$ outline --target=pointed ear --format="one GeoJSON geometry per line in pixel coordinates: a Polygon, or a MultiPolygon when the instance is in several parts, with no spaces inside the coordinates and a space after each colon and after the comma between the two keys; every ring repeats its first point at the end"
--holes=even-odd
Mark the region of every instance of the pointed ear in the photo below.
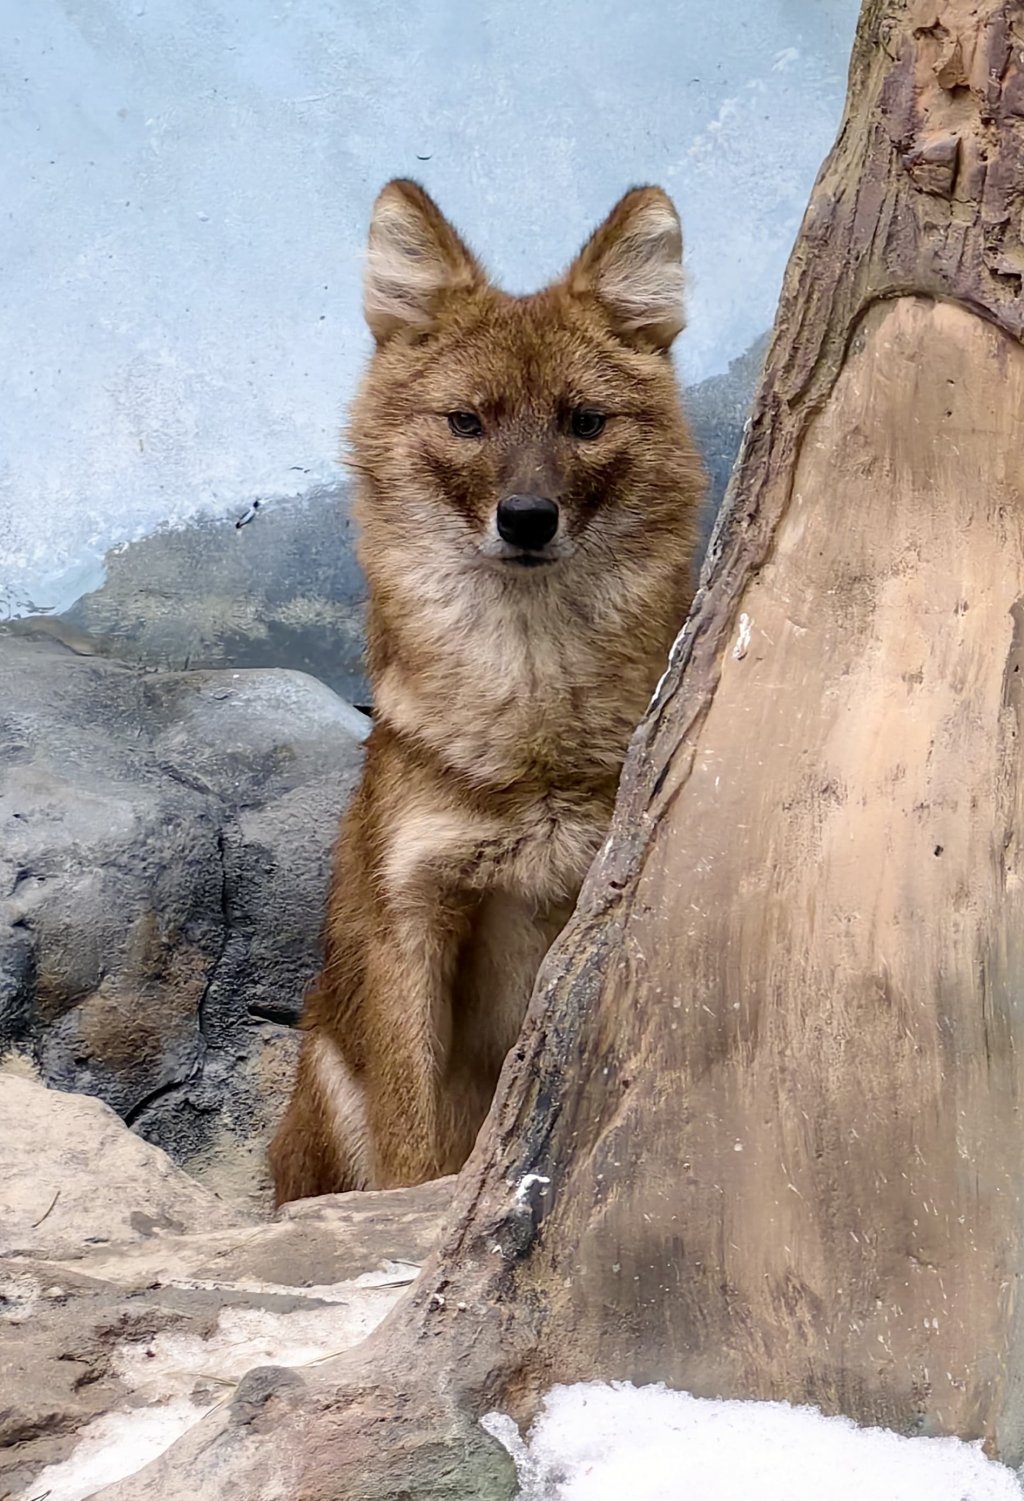
{"type": "Polygon", "coordinates": [[[413,337],[428,330],[435,317],[440,302],[446,293],[472,290],[486,285],[486,278],[475,258],[423,188],[413,181],[397,179],[387,184],[377,197],[372,214],[364,282],[364,314],[378,346],[397,335],[413,337]]]}
{"type": "Polygon", "coordinates": [[[635,348],[665,352],[685,325],[682,228],[675,207],[664,191],[656,187],[637,187],[627,193],[592,236],[566,274],[565,282],[573,296],[596,299],[603,307],[618,337],[635,348]]]}

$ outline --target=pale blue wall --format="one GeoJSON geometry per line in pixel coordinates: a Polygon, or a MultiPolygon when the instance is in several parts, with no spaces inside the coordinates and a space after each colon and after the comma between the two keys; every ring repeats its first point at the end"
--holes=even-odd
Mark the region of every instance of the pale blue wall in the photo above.
{"type": "Polygon", "coordinates": [[[338,422],[366,349],[358,298],[359,261],[368,208],[383,179],[417,174],[508,286],[522,290],[554,274],[622,190],[636,180],[661,181],[677,198],[687,230],[692,320],[679,357],[690,382],[720,371],[770,323],[781,273],[815,173],[837,127],[858,0],[545,0],[4,0],[0,82],[0,602],[62,607],[96,579],[104,550],[168,522],[242,506],[254,494],[291,493],[334,474],[338,422]]]}

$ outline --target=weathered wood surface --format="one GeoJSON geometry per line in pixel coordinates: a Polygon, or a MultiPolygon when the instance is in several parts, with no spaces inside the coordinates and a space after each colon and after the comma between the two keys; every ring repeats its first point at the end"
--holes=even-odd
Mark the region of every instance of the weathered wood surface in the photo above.
{"type": "MultiPolygon", "coordinates": [[[[1021,878],[1020,634],[1024,608],[1024,469],[1019,432],[1023,404],[1024,12],[1008,0],[866,0],[853,56],[847,112],[794,249],[759,393],[692,618],[627,762],[612,836],[540,978],[524,1033],[460,1187],[443,1244],[412,1295],[353,1360],[326,1372],[277,1419],[293,1454],[294,1494],[309,1498],[508,1495],[509,1481],[472,1427],[473,1417],[496,1403],[527,1419],[548,1384],[596,1376],[664,1380],[701,1394],[791,1398],[903,1429],[977,1436],[1011,1463],[1024,1459],[1024,1346],[1016,1297],[1022,1267],[1024,932],[1021,878]]],[[[235,1485],[249,1462],[237,1436],[207,1449],[235,1485]]],[[[173,1457],[158,1476],[166,1501],[173,1457]]]]}

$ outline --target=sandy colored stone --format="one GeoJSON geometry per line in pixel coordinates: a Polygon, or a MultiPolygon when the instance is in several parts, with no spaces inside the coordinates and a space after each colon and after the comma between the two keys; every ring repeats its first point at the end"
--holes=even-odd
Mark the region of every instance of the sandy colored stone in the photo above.
{"type": "Polygon", "coordinates": [[[56,1260],[82,1258],[97,1244],[146,1240],[155,1236],[246,1224],[243,1214],[216,1198],[174,1165],[166,1154],[126,1129],[113,1110],[95,1098],[56,1091],[0,1069],[0,1256],[27,1255],[56,1260]]]}
{"type": "MultiPolygon", "coordinates": [[[[0,1072],[0,1496],[31,1497],[45,1492],[55,1501],[77,1501],[141,1467],[203,1422],[241,1435],[258,1432],[286,1395],[304,1391],[323,1366],[364,1341],[412,1284],[434,1244],[453,1189],[452,1179],[397,1192],[341,1195],[291,1204],[269,1223],[249,1218],[224,1205],[131,1131],[99,1100],[59,1093],[14,1074],[0,1072]]],[[[273,1444],[267,1454],[275,1473],[287,1468],[288,1451],[273,1444]]]]}

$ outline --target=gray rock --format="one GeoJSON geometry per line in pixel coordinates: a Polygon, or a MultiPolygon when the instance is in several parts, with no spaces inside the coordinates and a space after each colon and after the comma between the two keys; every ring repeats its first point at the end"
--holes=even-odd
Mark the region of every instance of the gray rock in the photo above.
{"type": "Polygon", "coordinates": [[[14,932],[5,946],[0,947],[0,1054],[27,1037],[31,1031],[35,986],[34,949],[29,935],[24,932],[14,932]]]}
{"type": "MultiPolygon", "coordinates": [[[[97,1100],[64,1095],[0,1072],[0,1137],[4,1142],[0,1213],[0,1494],[74,1501],[136,1471],[206,1419],[249,1439],[287,1401],[301,1400],[307,1380],[323,1362],[358,1344],[381,1320],[418,1274],[450,1201],[454,1179],[388,1193],[331,1196],[289,1206],[273,1222],[260,1224],[226,1207],[134,1134],[97,1100]]],[[[199,1469],[190,1478],[193,1495],[204,1494],[199,1469]]]]}
{"type": "Polygon", "coordinates": [[[734,465],[770,338],[769,331],[755,341],[746,352],[731,362],[726,373],[707,379],[686,391],[685,407],[708,474],[709,488],[702,519],[701,538],[701,556],[706,548],[734,465]]]}
{"type": "Polygon", "coordinates": [[[106,580],[100,588],[84,596],[62,617],[62,625],[77,638],[92,643],[85,649],[167,669],[282,666],[314,674],[352,703],[369,703],[362,653],[365,588],[354,554],[347,484],[314,489],[301,499],[264,502],[249,524],[238,528],[234,517],[201,521],[180,529],[168,529],[112,550],[105,559],[106,580]]]}
{"type": "Polygon", "coordinates": [[[224,1192],[263,1192],[262,1147],[280,1112],[297,1040],[286,1025],[298,1015],[303,988],[315,970],[330,851],[340,814],[358,776],[366,720],[317,680],[287,670],[153,673],[64,650],[55,643],[0,636],[0,1047],[29,1055],[51,1085],[97,1095],[180,1162],[217,1172],[224,1192]]]}

